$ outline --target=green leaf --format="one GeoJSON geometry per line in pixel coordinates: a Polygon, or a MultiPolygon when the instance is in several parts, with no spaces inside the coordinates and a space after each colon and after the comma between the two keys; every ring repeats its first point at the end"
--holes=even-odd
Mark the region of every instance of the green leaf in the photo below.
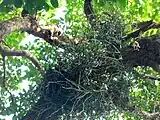
{"type": "Polygon", "coordinates": [[[20,8],[21,7],[23,3],[22,0],[14,0],[14,4],[16,8],[20,8]]]}
{"type": "Polygon", "coordinates": [[[51,0],[51,3],[54,8],[57,8],[58,6],[58,0],[51,0]]]}
{"type": "Polygon", "coordinates": [[[129,0],[119,0],[119,5],[120,3],[121,8],[123,8],[127,5],[128,1],[129,0]]]}
{"type": "Polygon", "coordinates": [[[3,1],[4,0],[0,0],[0,5],[3,1]]]}

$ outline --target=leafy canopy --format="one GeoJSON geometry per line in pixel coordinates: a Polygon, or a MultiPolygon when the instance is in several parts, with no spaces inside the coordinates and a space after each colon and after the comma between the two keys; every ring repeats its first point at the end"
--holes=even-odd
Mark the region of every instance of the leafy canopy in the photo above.
{"type": "MultiPolygon", "coordinates": [[[[88,26],[88,22],[84,16],[83,7],[83,0],[76,1],[70,0],[65,1],[51,0],[1,0],[0,9],[0,21],[3,21],[13,17],[14,16],[20,16],[21,11],[22,7],[29,11],[30,14],[33,14],[36,10],[41,12],[38,13],[40,20],[46,21],[49,23],[54,23],[58,21],[52,18],[56,15],[55,8],[62,7],[64,3],[66,7],[65,21],[64,19],[59,20],[64,28],[67,28],[65,32],[69,35],[73,37],[88,37],[88,35],[93,34],[90,30],[86,29],[86,26],[88,26]]],[[[16,93],[17,89],[22,91],[18,94],[13,94],[14,100],[15,100],[13,105],[10,95],[5,89],[1,88],[0,91],[0,109],[0,114],[5,116],[6,115],[14,114],[13,119],[18,119],[22,117],[31,107],[31,103],[35,103],[38,97],[38,93],[34,92],[41,81],[42,76],[39,73],[27,59],[22,59],[21,57],[17,57],[13,58],[9,57],[6,59],[7,75],[7,85],[9,86],[9,90],[16,93]],[[20,82],[29,81],[28,83],[29,85],[28,90],[22,88],[20,82]]],[[[135,106],[146,111],[152,112],[160,110],[159,106],[160,94],[160,83],[157,81],[146,81],[140,77],[132,71],[127,72],[131,73],[120,81],[113,83],[108,84],[112,87],[112,92],[120,89],[120,91],[126,91],[127,95],[129,91],[130,106],[135,106]],[[122,89],[128,85],[129,82],[130,88],[122,89]],[[128,83],[125,82],[128,81],[128,83]]],[[[131,31],[130,25],[135,22],[148,20],[153,19],[156,21],[160,21],[160,10],[159,12],[160,1],[156,0],[145,0],[141,1],[137,0],[115,0],[123,9],[120,11],[123,15],[125,24],[126,24],[125,29],[126,33],[131,31]]],[[[35,38],[34,44],[29,43],[24,46],[20,46],[19,43],[26,37],[25,33],[18,32],[14,32],[6,37],[7,48],[25,49],[30,51],[39,59],[41,63],[44,67],[55,66],[57,59],[58,54],[55,46],[51,46],[46,43],[38,39],[40,38],[35,38]]],[[[66,59],[70,61],[77,58],[77,62],[68,67],[75,67],[75,65],[81,62],[85,66],[90,62],[91,65],[95,64],[93,60],[98,60],[99,55],[103,51],[97,51],[105,48],[100,41],[97,47],[94,43],[90,46],[86,46],[88,47],[85,53],[84,53],[83,49],[79,49],[79,47],[75,47],[71,53],[75,55],[74,57],[70,57],[68,54],[63,53],[65,57],[64,60],[66,59]],[[80,54],[84,57],[79,56],[80,54]],[[90,59],[90,61],[86,61],[90,59]]],[[[100,0],[95,0],[94,3],[97,13],[101,13],[105,10],[107,11],[109,7],[107,3],[110,1],[100,0]]],[[[143,75],[147,73],[152,74],[159,77],[157,73],[150,68],[143,69],[139,67],[135,70],[143,75]]],[[[133,120],[141,118],[138,115],[130,112],[123,112],[124,118],[133,120]]],[[[157,30],[151,30],[143,35],[147,36],[158,33],[160,32],[157,30]]],[[[121,67],[120,64],[114,64],[114,61],[111,61],[115,67],[121,67]]],[[[111,116],[114,114],[111,114],[110,118],[114,119],[115,116],[118,117],[119,115],[111,116]]],[[[4,74],[3,73],[1,65],[0,75],[4,74]]],[[[89,74],[90,65],[88,67],[88,71],[85,73],[89,74]]],[[[102,37],[101,39],[102,43],[104,39],[101,35],[97,37],[102,37]]],[[[1,58],[0,64],[2,64],[2,58],[1,58]]],[[[107,61],[105,64],[110,65],[107,61]]],[[[107,51],[110,47],[112,46],[108,46],[107,51]]],[[[65,67],[68,68],[67,63],[65,67]]],[[[98,78],[94,78],[95,81],[98,78]]],[[[119,101],[116,101],[118,105],[119,101]]]]}

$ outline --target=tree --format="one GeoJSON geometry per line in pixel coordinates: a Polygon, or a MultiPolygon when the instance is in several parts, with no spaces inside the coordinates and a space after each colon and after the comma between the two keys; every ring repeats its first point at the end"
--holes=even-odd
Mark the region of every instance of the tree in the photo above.
{"type": "MultiPolygon", "coordinates": [[[[126,10],[117,11],[123,6],[128,2],[124,0],[124,1],[117,3],[121,6],[116,6],[116,3],[110,3],[106,1],[96,1],[88,0],[76,2],[67,0],[66,24],[70,23],[74,20],[73,24],[62,34],[60,27],[54,24],[56,20],[50,21],[45,26],[38,23],[37,16],[43,20],[44,9],[49,13],[51,19],[53,15],[50,10],[54,7],[58,7],[59,2],[55,0],[47,1],[16,1],[8,2],[4,0],[0,7],[5,11],[12,11],[16,8],[23,7],[23,10],[15,9],[19,16],[21,12],[21,17],[14,17],[7,20],[3,20],[0,25],[1,30],[0,35],[0,52],[2,56],[3,73],[1,90],[2,110],[0,110],[2,115],[7,115],[14,113],[13,119],[23,119],[21,120],[37,119],[41,120],[48,119],[84,119],[88,118],[93,119],[97,119],[101,117],[107,119],[112,119],[117,118],[120,116],[126,119],[138,119],[142,118],[147,119],[159,119],[160,115],[159,110],[159,98],[158,94],[159,88],[159,77],[157,72],[160,72],[159,63],[159,42],[160,36],[158,32],[152,29],[158,30],[160,26],[160,23],[153,20],[146,20],[132,25],[136,30],[127,33],[126,28],[130,26],[125,23],[131,24],[132,22],[129,18],[128,15],[133,12],[140,3],[136,7],[136,2],[130,1],[130,8],[126,9],[129,14],[124,11],[126,10]],[[24,32],[34,35],[34,36],[39,37],[34,44],[28,45],[29,49],[34,49],[35,51],[34,56],[25,50],[15,50],[18,48],[17,43],[24,38],[24,32]],[[36,87],[30,86],[30,90],[19,94],[20,96],[15,96],[12,92],[17,89],[17,86],[24,78],[36,83],[36,87]],[[7,56],[22,56],[28,58],[40,72],[34,72],[35,70],[31,65],[27,65],[28,61],[24,60],[22,63],[18,63],[20,59],[14,60],[11,59],[7,56]],[[29,71],[22,71],[20,67],[15,71],[17,73],[12,72],[15,63],[21,65],[22,64],[28,67],[29,71]],[[4,94],[9,94],[8,99],[10,103],[10,107],[6,107],[5,100],[7,99],[4,94]],[[16,35],[22,36],[17,41],[15,40],[11,41],[12,36],[16,37],[16,35]],[[17,48],[9,50],[5,48],[11,44],[17,48]],[[107,7],[107,12],[102,12],[106,5],[107,7]],[[147,107],[144,102],[147,98],[147,107]],[[39,38],[41,38],[45,41],[41,42],[39,38]],[[23,33],[17,32],[18,30],[23,31],[23,33]],[[149,79],[154,81],[145,81],[149,79]],[[144,33],[147,31],[151,31],[148,33],[144,33]],[[145,69],[142,67],[148,67],[145,69]],[[27,75],[22,75],[24,73],[27,75]]],[[[155,14],[152,15],[152,18],[156,18],[157,10],[155,6],[155,14]]],[[[146,8],[154,9],[153,7],[147,6],[146,8]]],[[[152,6],[153,6],[160,2],[155,2],[152,6]]]]}

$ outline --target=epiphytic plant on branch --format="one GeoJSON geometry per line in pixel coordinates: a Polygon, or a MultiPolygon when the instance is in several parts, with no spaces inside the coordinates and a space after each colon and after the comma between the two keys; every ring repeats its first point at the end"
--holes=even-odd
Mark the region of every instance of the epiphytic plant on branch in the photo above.
{"type": "MultiPolygon", "coordinates": [[[[84,12],[88,20],[90,26],[91,34],[84,36],[89,39],[78,40],[78,42],[74,39],[64,36],[54,36],[58,31],[54,31],[55,25],[42,27],[38,26],[36,19],[28,15],[23,15],[23,18],[14,18],[5,22],[1,23],[2,28],[6,29],[1,33],[2,39],[11,32],[17,30],[22,30],[44,39],[47,42],[52,45],[58,45],[58,47],[63,47],[63,52],[56,51],[59,57],[58,64],[55,69],[48,69],[44,75],[42,84],[39,86],[40,96],[39,100],[37,102],[21,120],[36,119],[42,120],[47,119],[57,119],[62,115],[64,115],[66,119],[78,118],[82,119],[88,116],[92,119],[96,119],[96,116],[107,117],[105,116],[110,115],[110,111],[115,110],[119,111],[123,110],[132,112],[137,110],[140,114],[146,118],[154,116],[159,117],[157,112],[150,114],[139,110],[134,106],[130,105],[129,90],[131,86],[131,82],[127,75],[130,74],[127,70],[132,69],[138,66],[151,66],[155,71],[160,72],[159,63],[159,58],[160,54],[159,50],[160,46],[159,42],[160,36],[159,34],[148,37],[138,37],[144,32],[152,28],[157,29],[160,27],[159,23],[156,23],[152,20],[139,23],[133,25],[136,30],[126,35],[124,31],[125,26],[120,13],[115,10],[111,12],[109,11],[102,15],[96,14],[93,9],[92,0],[84,0],[84,12]],[[124,43],[130,40],[133,37],[137,46],[129,45],[124,47],[124,43]]],[[[30,59],[37,68],[41,71],[43,71],[38,61],[32,55],[25,51],[9,50],[5,50],[2,46],[2,41],[0,51],[3,56],[24,56],[30,59]]],[[[147,75],[148,79],[154,79],[159,80],[157,77],[147,75]]]]}

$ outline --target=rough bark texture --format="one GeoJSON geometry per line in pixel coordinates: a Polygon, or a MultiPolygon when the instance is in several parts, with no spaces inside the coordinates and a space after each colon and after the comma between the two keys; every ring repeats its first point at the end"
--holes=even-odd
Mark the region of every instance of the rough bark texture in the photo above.
{"type": "Polygon", "coordinates": [[[157,36],[152,36],[147,38],[143,38],[139,40],[139,47],[141,48],[136,49],[132,46],[127,47],[126,49],[122,50],[123,61],[125,65],[128,65],[126,66],[133,68],[131,67],[143,66],[147,66],[151,67],[156,71],[160,73],[160,67],[159,69],[160,59],[160,35],[155,35],[157,36]]]}
{"type": "Polygon", "coordinates": [[[36,21],[31,17],[27,16],[23,18],[13,18],[9,20],[5,21],[1,23],[0,24],[0,54],[3,56],[24,56],[32,61],[34,65],[38,68],[38,70],[42,72],[43,71],[37,59],[32,55],[28,52],[23,50],[8,50],[4,49],[2,45],[2,41],[5,37],[7,35],[11,33],[12,32],[20,30],[25,31],[34,31],[34,30],[37,26],[36,21]]]}
{"type": "Polygon", "coordinates": [[[41,73],[43,73],[43,69],[39,63],[39,61],[31,54],[27,51],[23,50],[6,50],[3,46],[3,42],[2,42],[6,36],[12,32],[21,30],[22,31],[28,32],[28,33],[38,37],[42,38],[47,42],[52,45],[54,44],[57,45],[63,45],[68,43],[72,43],[74,44],[75,42],[70,41],[67,37],[63,36],[59,36],[57,35],[58,29],[59,28],[55,25],[53,25],[47,28],[43,29],[43,28],[38,31],[37,30],[38,28],[37,21],[33,18],[27,15],[28,16],[26,16],[22,18],[21,17],[17,18],[13,18],[8,20],[1,23],[0,24],[0,54],[3,56],[22,56],[28,58],[37,68],[41,73]]]}
{"type": "Polygon", "coordinates": [[[13,18],[4,22],[0,23],[0,36],[1,40],[7,35],[12,32],[18,30],[25,30],[23,31],[31,30],[31,23],[32,25],[30,18],[28,17],[24,17],[26,18],[13,18]]]}

